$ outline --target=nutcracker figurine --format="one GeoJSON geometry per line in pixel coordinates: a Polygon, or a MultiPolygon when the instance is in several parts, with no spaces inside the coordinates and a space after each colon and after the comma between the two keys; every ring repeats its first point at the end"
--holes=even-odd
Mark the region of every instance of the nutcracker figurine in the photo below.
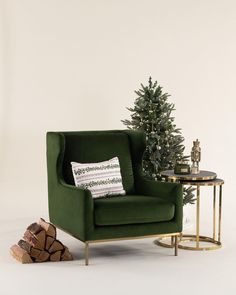
{"type": "Polygon", "coordinates": [[[199,163],[201,159],[201,152],[200,143],[197,138],[197,140],[195,141],[193,141],[193,145],[191,153],[191,158],[192,162],[191,173],[194,174],[198,174],[200,172],[199,169],[199,163]]]}

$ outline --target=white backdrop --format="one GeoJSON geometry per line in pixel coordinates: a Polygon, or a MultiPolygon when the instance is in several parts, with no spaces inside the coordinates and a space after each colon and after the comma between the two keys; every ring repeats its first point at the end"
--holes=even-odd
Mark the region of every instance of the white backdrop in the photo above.
{"type": "MultiPolygon", "coordinates": [[[[2,64],[0,73],[1,85],[0,118],[1,122],[0,137],[1,144],[0,159],[1,166],[0,175],[1,192],[0,199],[0,219],[30,216],[47,216],[46,152],[45,137],[47,130],[92,130],[124,128],[121,119],[129,118],[128,106],[132,106],[135,98],[133,91],[138,88],[141,82],[146,83],[150,75],[155,79],[172,95],[170,99],[176,106],[175,116],[177,125],[182,128],[188,155],[192,144],[192,140],[199,138],[202,149],[202,157],[201,168],[216,171],[226,182],[224,189],[223,220],[231,222],[236,207],[235,170],[235,135],[236,57],[236,2],[228,0],[221,1],[213,0],[146,1],[125,0],[121,1],[103,0],[20,0],[1,0],[0,60],[2,64]]],[[[210,198],[204,198],[202,205],[206,209],[203,214],[207,218],[209,214],[210,198]]]]}

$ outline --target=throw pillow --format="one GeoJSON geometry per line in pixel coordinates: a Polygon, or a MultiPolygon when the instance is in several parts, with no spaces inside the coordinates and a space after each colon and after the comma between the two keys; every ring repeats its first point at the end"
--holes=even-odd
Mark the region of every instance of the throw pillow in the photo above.
{"type": "Polygon", "coordinates": [[[107,161],[96,163],[81,163],[71,162],[73,175],[76,186],[82,187],[90,190],[93,197],[95,198],[103,196],[118,195],[125,195],[125,191],[123,187],[121,174],[120,169],[119,161],[118,156],[107,161]]]}

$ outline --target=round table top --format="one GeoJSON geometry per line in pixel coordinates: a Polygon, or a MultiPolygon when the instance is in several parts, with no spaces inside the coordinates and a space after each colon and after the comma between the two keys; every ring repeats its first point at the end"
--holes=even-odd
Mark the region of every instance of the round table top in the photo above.
{"type": "Polygon", "coordinates": [[[207,171],[201,170],[200,173],[196,174],[176,174],[175,175],[174,170],[166,170],[161,172],[161,176],[162,176],[170,180],[189,181],[201,181],[212,180],[216,179],[217,175],[216,173],[209,171],[207,171]]]}

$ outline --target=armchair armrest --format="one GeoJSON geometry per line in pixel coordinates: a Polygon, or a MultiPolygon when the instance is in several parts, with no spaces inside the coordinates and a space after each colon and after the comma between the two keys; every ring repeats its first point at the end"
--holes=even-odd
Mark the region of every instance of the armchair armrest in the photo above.
{"type": "Polygon", "coordinates": [[[56,185],[54,183],[53,189],[50,185],[49,192],[49,210],[50,220],[56,225],[76,237],[85,242],[89,232],[93,230],[93,200],[90,191],[82,188],[67,184],[61,179],[56,185]]]}
{"type": "Polygon", "coordinates": [[[179,231],[182,231],[183,206],[183,187],[180,183],[176,183],[164,182],[150,180],[146,179],[142,176],[143,177],[140,177],[136,184],[136,190],[138,194],[140,194],[152,196],[156,196],[161,198],[164,200],[169,201],[175,204],[175,212],[174,221],[178,224],[179,228],[179,231]]]}
{"type": "Polygon", "coordinates": [[[141,194],[153,196],[157,196],[165,200],[166,200],[170,201],[174,203],[179,202],[182,204],[183,195],[183,191],[182,184],[178,183],[164,182],[159,181],[149,180],[144,177],[140,177],[137,183],[136,189],[139,194],[141,194]]]}
{"type": "Polygon", "coordinates": [[[145,178],[143,174],[142,161],[143,156],[146,146],[146,141],[144,132],[137,131],[131,130],[125,130],[126,134],[129,136],[131,152],[132,156],[133,169],[135,181],[135,189],[137,194],[149,195],[153,196],[157,196],[166,200],[168,200],[176,204],[182,208],[183,204],[182,205],[183,199],[182,185],[178,183],[168,183],[156,181],[149,180],[145,178]]]}

